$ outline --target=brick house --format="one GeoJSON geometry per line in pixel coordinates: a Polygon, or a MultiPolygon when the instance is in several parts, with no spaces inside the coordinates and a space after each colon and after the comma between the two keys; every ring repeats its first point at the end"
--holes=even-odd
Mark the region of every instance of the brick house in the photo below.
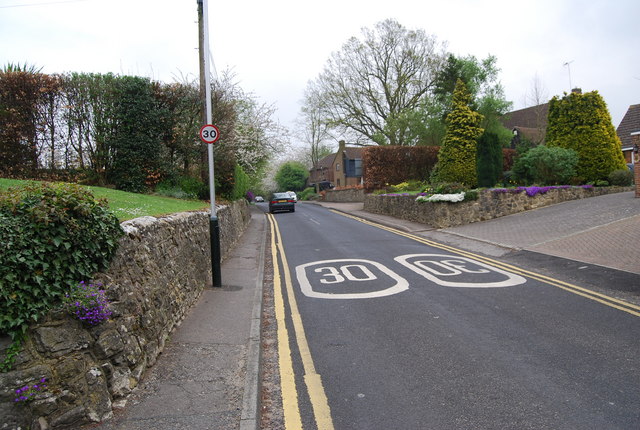
{"type": "Polygon", "coordinates": [[[314,166],[310,169],[309,173],[308,184],[310,185],[327,181],[338,187],[356,185],[362,184],[362,155],[363,147],[347,147],[345,141],[340,141],[338,151],[323,158],[314,166]]]}
{"type": "Polygon", "coordinates": [[[632,163],[633,141],[632,135],[636,135],[636,133],[640,133],[640,103],[629,107],[627,111],[616,130],[617,135],[622,143],[622,149],[626,163],[632,163]]]}

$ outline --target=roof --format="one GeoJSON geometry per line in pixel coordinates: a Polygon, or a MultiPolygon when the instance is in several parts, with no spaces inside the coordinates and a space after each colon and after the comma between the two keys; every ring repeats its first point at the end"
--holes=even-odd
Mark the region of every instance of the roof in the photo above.
{"type": "Polygon", "coordinates": [[[364,149],[365,148],[359,147],[345,147],[345,154],[347,159],[362,159],[362,153],[364,149]]]}
{"type": "Polygon", "coordinates": [[[328,170],[332,166],[336,153],[333,153],[326,156],[319,160],[317,164],[312,168],[312,170],[317,169],[327,168],[328,170]]]}
{"type": "Polygon", "coordinates": [[[626,113],[616,131],[622,143],[622,148],[633,148],[633,143],[631,137],[631,133],[640,132],[640,103],[629,107],[626,113]]]}
{"type": "Polygon", "coordinates": [[[546,134],[546,130],[548,122],[548,115],[549,103],[538,105],[510,112],[504,115],[501,119],[502,124],[507,128],[512,130],[517,129],[521,132],[523,136],[535,143],[539,143],[543,142],[546,134]]]}

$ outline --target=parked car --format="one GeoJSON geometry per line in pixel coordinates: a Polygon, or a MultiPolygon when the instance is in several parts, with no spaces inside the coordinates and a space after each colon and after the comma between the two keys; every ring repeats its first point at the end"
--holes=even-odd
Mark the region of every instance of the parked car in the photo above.
{"type": "Polygon", "coordinates": [[[256,196],[254,199],[255,202],[264,202],[264,198],[261,196],[256,196]]]}
{"type": "Polygon", "coordinates": [[[271,197],[269,201],[269,212],[273,213],[277,211],[286,211],[295,212],[295,201],[290,197],[288,193],[285,192],[281,193],[274,193],[271,197]]]}
{"type": "Polygon", "coordinates": [[[294,203],[297,203],[297,196],[295,192],[291,191],[287,191],[288,196],[294,200],[294,203]]]}

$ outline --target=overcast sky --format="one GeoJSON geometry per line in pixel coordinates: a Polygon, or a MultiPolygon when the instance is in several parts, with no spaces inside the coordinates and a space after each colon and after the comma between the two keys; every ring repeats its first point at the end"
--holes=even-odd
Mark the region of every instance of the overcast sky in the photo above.
{"type": "MultiPolygon", "coordinates": [[[[381,20],[392,17],[408,29],[421,29],[447,44],[449,52],[459,55],[474,55],[481,60],[491,53],[497,57],[507,98],[514,103],[514,109],[526,107],[525,97],[536,75],[550,98],[569,90],[571,85],[587,91],[598,90],[607,103],[616,128],[630,104],[640,104],[640,1],[636,0],[484,0],[421,1],[417,0],[326,0],[314,2],[295,0],[227,0],[209,1],[211,49],[217,71],[232,69],[244,91],[253,93],[262,101],[277,106],[277,117],[283,125],[291,126],[298,113],[303,91],[308,81],[318,76],[331,53],[339,50],[350,36],[360,36],[362,27],[372,28],[381,20]]],[[[42,72],[87,72],[133,74],[169,82],[184,74],[197,79],[198,67],[197,0],[0,0],[0,67],[10,63],[26,63],[42,68],[42,72]]]]}

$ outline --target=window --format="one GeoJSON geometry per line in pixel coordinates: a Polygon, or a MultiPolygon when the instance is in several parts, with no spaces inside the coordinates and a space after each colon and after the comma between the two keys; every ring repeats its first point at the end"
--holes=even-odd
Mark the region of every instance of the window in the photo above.
{"type": "Polygon", "coordinates": [[[338,162],[336,165],[336,171],[340,171],[340,165],[338,162]]]}

